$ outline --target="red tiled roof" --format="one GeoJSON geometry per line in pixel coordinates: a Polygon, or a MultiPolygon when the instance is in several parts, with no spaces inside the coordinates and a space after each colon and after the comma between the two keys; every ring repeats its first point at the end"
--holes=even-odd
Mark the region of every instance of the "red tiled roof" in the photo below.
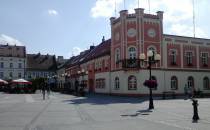
{"type": "Polygon", "coordinates": [[[85,60],[85,61],[89,60],[103,56],[108,55],[110,55],[111,49],[111,39],[109,39],[101,43],[92,50],[88,55],[85,60]]]}

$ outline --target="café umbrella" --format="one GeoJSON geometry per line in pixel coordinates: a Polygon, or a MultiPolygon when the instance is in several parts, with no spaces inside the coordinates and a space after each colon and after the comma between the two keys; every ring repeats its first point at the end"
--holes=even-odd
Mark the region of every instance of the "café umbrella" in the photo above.
{"type": "Polygon", "coordinates": [[[4,80],[0,79],[0,84],[8,84],[8,82],[4,80]]]}
{"type": "Polygon", "coordinates": [[[17,80],[12,80],[12,83],[21,84],[31,84],[33,83],[24,79],[15,79],[17,80]]]}

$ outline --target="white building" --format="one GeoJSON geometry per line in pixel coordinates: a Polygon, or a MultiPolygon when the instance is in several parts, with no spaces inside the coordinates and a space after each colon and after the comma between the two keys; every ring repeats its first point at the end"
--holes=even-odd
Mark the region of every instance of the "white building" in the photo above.
{"type": "Polygon", "coordinates": [[[3,79],[7,80],[10,79],[25,78],[26,59],[26,55],[25,46],[8,45],[8,44],[6,45],[0,45],[0,78],[3,79]]]}

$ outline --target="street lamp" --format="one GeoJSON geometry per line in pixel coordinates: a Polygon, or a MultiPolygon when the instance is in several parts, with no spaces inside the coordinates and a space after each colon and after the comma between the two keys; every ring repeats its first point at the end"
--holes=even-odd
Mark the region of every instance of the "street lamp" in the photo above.
{"type": "Polygon", "coordinates": [[[88,73],[88,71],[86,71],[83,69],[80,71],[78,71],[78,74],[82,76],[81,87],[80,91],[82,96],[84,96],[84,89],[85,85],[84,80],[84,75],[87,75],[88,73]]]}
{"type": "MultiPolygon", "coordinates": [[[[152,64],[154,64],[160,61],[161,59],[161,58],[160,54],[156,54],[151,50],[150,49],[147,53],[147,60],[145,55],[144,53],[140,54],[139,59],[144,62],[148,63],[149,67],[148,65],[149,73],[149,81],[153,80],[152,79],[151,72],[151,68],[152,64]]],[[[149,86],[148,85],[150,92],[149,105],[149,109],[154,109],[153,101],[152,90],[152,86],[150,83],[149,86]]]]}

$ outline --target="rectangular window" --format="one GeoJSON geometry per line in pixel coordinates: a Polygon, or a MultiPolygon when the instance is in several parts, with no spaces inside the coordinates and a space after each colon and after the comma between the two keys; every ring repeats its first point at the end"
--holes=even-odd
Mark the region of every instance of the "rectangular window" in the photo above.
{"type": "Polygon", "coordinates": [[[105,88],[105,79],[96,79],[96,88],[105,88]]]}
{"type": "Polygon", "coordinates": [[[13,76],[13,73],[11,71],[9,74],[10,78],[14,77],[13,76]]]}
{"type": "Polygon", "coordinates": [[[18,63],[18,67],[19,69],[22,68],[22,64],[20,63],[18,63]]]}
{"type": "Polygon", "coordinates": [[[170,52],[169,55],[170,55],[170,59],[171,65],[176,65],[176,57],[177,55],[176,50],[172,49],[168,52],[170,52]]]}
{"type": "Polygon", "coordinates": [[[28,76],[28,78],[31,79],[31,73],[29,71],[28,76]]]}
{"type": "Polygon", "coordinates": [[[13,68],[13,63],[10,63],[10,68],[13,68]]]}
{"type": "Polygon", "coordinates": [[[18,78],[21,78],[21,73],[18,73],[18,78]]]}
{"type": "Polygon", "coordinates": [[[208,53],[206,52],[202,52],[201,55],[201,61],[203,66],[208,66],[208,53]]]}
{"type": "Polygon", "coordinates": [[[4,73],[2,72],[0,72],[0,78],[4,78],[4,73]]]}
{"type": "Polygon", "coordinates": [[[186,59],[187,65],[191,66],[192,64],[192,59],[193,53],[191,52],[186,52],[186,59]]]}
{"type": "Polygon", "coordinates": [[[0,68],[4,68],[4,62],[1,62],[0,67],[0,68]]]}

